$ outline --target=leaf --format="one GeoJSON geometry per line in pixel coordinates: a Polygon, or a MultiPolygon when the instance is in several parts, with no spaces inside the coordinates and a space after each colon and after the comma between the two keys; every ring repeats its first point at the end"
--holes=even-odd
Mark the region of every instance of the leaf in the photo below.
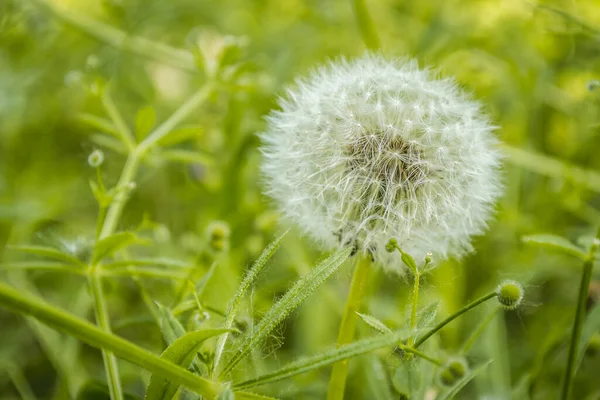
{"type": "Polygon", "coordinates": [[[185,163],[193,164],[197,164],[210,165],[214,164],[214,157],[206,153],[202,153],[198,151],[194,151],[178,149],[173,149],[169,150],[163,150],[155,154],[155,156],[161,159],[185,163]]]}
{"type": "Polygon", "coordinates": [[[454,399],[457,394],[461,390],[473,379],[486,368],[493,361],[489,361],[484,363],[480,365],[472,370],[455,384],[455,385],[446,392],[440,394],[436,400],[447,400],[454,399]]]}
{"type": "Polygon", "coordinates": [[[368,386],[371,394],[371,398],[381,400],[393,400],[394,397],[391,391],[387,374],[385,367],[379,358],[375,355],[369,357],[365,360],[368,364],[366,369],[368,386]]]}
{"type": "Polygon", "coordinates": [[[235,396],[230,386],[226,386],[219,394],[216,400],[235,400],[235,396]]]}
{"type": "Polygon", "coordinates": [[[140,109],[137,113],[135,119],[135,135],[138,142],[142,141],[154,127],[156,123],[156,113],[155,109],[151,106],[147,106],[140,109]]]}
{"type": "Polygon", "coordinates": [[[275,398],[271,397],[253,393],[244,391],[236,391],[234,392],[235,398],[237,400],[278,400],[275,398]]]}
{"type": "Polygon", "coordinates": [[[401,259],[406,266],[410,269],[414,276],[418,276],[418,271],[417,266],[412,256],[407,253],[403,252],[401,254],[401,259]]]}
{"type": "Polygon", "coordinates": [[[366,323],[371,327],[380,333],[386,334],[392,332],[392,330],[386,326],[383,322],[374,317],[369,315],[363,314],[357,312],[357,313],[363,320],[366,323]]]}
{"type": "Polygon", "coordinates": [[[128,246],[137,241],[136,235],[131,232],[120,232],[109,236],[102,239],[97,242],[94,249],[94,253],[93,262],[97,262],[106,257],[112,254],[118,250],[128,246]]]}
{"type": "Polygon", "coordinates": [[[196,296],[200,299],[201,299],[207,284],[209,280],[210,280],[214,273],[218,264],[216,262],[211,265],[211,266],[207,272],[199,279],[195,286],[195,288],[196,296]]]}
{"type": "Polygon", "coordinates": [[[281,299],[271,307],[256,328],[245,334],[243,341],[233,351],[234,355],[221,373],[222,376],[230,371],[273,331],[277,326],[281,322],[307,298],[311,294],[332,274],[345,262],[350,255],[351,249],[344,248],[334,253],[329,257],[315,266],[311,271],[295,283],[281,299]]]}
{"type": "MultiPolygon", "coordinates": [[[[175,341],[161,354],[160,358],[186,368],[190,368],[189,367],[205,340],[228,331],[224,329],[210,329],[187,333],[175,341]]],[[[145,400],[171,400],[180,385],[153,373],[147,388],[145,400]]]]}
{"type": "Polygon", "coordinates": [[[184,327],[168,308],[156,302],[161,331],[167,345],[171,345],[179,338],[185,335],[186,331],[184,327]]]}
{"type": "Polygon", "coordinates": [[[175,129],[165,136],[158,141],[158,144],[162,146],[168,146],[177,144],[191,139],[195,139],[202,136],[203,130],[202,126],[194,125],[189,126],[185,126],[175,129]]]}
{"type": "Polygon", "coordinates": [[[406,398],[414,398],[414,396],[421,386],[421,378],[420,371],[416,368],[419,363],[417,362],[403,362],[395,371],[393,379],[393,386],[399,394],[406,396],[406,398]]]}
{"type": "Polygon", "coordinates": [[[74,268],[74,264],[68,264],[52,261],[27,261],[25,262],[4,263],[0,264],[0,270],[36,270],[52,272],[62,272],[83,275],[85,274],[85,270],[78,268],[74,268]]]}
{"type": "Polygon", "coordinates": [[[49,246],[25,245],[18,245],[14,246],[7,246],[7,249],[37,255],[43,257],[52,259],[74,265],[80,267],[84,265],[79,259],[72,255],[61,251],[49,246]]]}
{"type": "Polygon", "coordinates": [[[234,385],[234,389],[244,389],[266,384],[281,380],[335,363],[385,347],[394,346],[405,338],[408,334],[406,330],[402,330],[361,340],[333,349],[329,350],[317,355],[306,358],[290,363],[277,371],[260,376],[234,385]]]}
{"type": "Polygon", "coordinates": [[[579,346],[576,359],[575,366],[573,373],[575,374],[578,368],[583,360],[588,343],[596,332],[600,331],[600,304],[598,304],[587,314],[586,319],[583,325],[580,340],[579,346]]]}
{"type": "Polygon", "coordinates": [[[127,154],[128,151],[121,141],[106,135],[102,134],[90,134],[90,140],[99,146],[107,148],[117,153],[123,154],[127,154]]]}
{"type": "MultiPolygon", "coordinates": [[[[248,290],[265,267],[270,259],[277,250],[288,231],[286,231],[267,246],[246,274],[243,280],[237,290],[230,305],[225,318],[224,328],[231,328],[234,323],[239,305],[248,290]]],[[[214,365],[215,371],[222,354],[228,336],[226,333],[218,340],[215,352],[214,365]]]]}
{"type": "Polygon", "coordinates": [[[418,312],[418,316],[417,325],[418,328],[425,328],[431,325],[435,319],[439,307],[440,301],[434,301],[418,312]]]}
{"type": "Polygon", "coordinates": [[[77,118],[80,122],[84,123],[93,128],[97,129],[101,131],[109,134],[119,139],[119,134],[116,127],[113,123],[106,119],[91,114],[83,113],[79,115],[78,114],[77,118]]]}
{"type": "Polygon", "coordinates": [[[574,256],[580,258],[581,260],[585,260],[587,256],[585,252],[580,248],[572,243],[567,239],[560,236],[549,234],[537,234],[535,235],[530,235],[522,237],[522,242],[529,244],[534,244],[549,248],[555,249],[574,256]]]}

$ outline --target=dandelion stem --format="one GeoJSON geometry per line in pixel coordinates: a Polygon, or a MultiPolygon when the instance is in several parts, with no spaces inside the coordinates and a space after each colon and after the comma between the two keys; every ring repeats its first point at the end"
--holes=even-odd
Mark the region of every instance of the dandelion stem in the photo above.
{"type": "Polygon", "coordinates": [[[575,317],[573,324],[568,357],[565,373],[563,380],[562,399],[567,400],[569,396],[575,371],[575,362],[581,336],[581,333],[585,316],[585,308],[595,259],[595,255],[600,243],[600,227],[597,232],[596,237],[590,248],[587,259],[584,261],[582,278],[580,282],[579,293],[575,317]]]}
{"type": "Polygon", "coordinates": [[[352,0],[352,5],[353,9],[358,25],[362,38],[366,46],[371,50],[375,50],[379,49],[380,45],[379,39],[374,27],[364,0],[352,0]]]}
{"type": "MultiPolygon", "coordinates": [[[[354,337],[358,318],[357,312],[359,311],[366,284],[368,274],[372,261],[371,256],[367,254],[358,258],[353,275],[349,293],[339,331],[337,342],[338,347],[351,343],[354,337]]],[[[327,400],[341,400],[344,396],[344,392],[348,369],[349,360],[345,360],[334,364],[332,370],[328,388],[327,400]]]]}
{"type": "Polygon", "coordinates": [[[487,301],[488,300],[497,296],[495,291],[483,296],[467,305],[445,319],[417,340],[413,347],[417,348],[443,327],[461,315],[473,308],[487,301]]]}

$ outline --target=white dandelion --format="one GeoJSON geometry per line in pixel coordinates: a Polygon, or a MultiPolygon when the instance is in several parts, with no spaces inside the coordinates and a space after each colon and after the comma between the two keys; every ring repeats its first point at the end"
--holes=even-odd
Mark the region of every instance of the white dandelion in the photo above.
{"type": "Polygon", "coordinates": [[[272,112],[268,119],[268,128],[262,135],[264,160],[262,167],[270,195],[284,216],[328,249],[352,245],[362,252],[372,254],[375,261],[388,270],[403,273],[399,252],[387,253],[384,245],[394,237],[403,251],[422,261],[430,251],[437,260],[452,256],[459,257],[471,249],[471,236],[483,233],[501,189],[499,178],[500,156],[492,126],[476,101],[459,89],[453,79],[437,79],[430,71],[419,69],[415,61],[400,60],[390,61],[380,55],[369,54],[352,61],[338,60],[316,70],[307,79],[300,79],[279,103],[281,110],[272,112]]]}

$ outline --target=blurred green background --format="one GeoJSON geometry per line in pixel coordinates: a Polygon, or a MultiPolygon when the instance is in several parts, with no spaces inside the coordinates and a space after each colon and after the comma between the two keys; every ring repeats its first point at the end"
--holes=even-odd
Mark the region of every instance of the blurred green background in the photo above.
{"type": "MultiPolygon", "coordinates": [[[[594,0],[544,2],[504,1],[368,0],[367,5],[385,55],[416,57],[421,65],[437,67],[443,76],[453,75],[483,102],[508,149],[504,170],[506,190],[487,236],[474,239],[475,253],[463,260],[443,263],[425,280],[421,305],[440,300],[440,315],[446,316],[509,277],[526,285],[526,305],[516,312],[499,314],[470,353],[473,360],[495,360],[458,398],[510,399],[521,395],[511,394],[530,373],[535,375],[530,398],[550,399],[557,393],[566,357],[566,334],[574,313],[581,265],[575,258],[523,245],[521,236],[541,232],[558,234],[575,241],[592,234],[600,222],[600,92],[589,82],[600,78],[600,5],[594,0]]],[[[218,73],[218,91],[185,122],[189,138],[174,148],[203,157],[150,156],[143,165],[119,228],[136,231],[151,244],[128,249],[133,255],[169,257],[197,264],[197,279],[216,258],[218,267],[203,296],[203,304],[223,312],[246,268],[281,229],[274,210],[261,192],[257,133],[264,127],[263,118],[293,79],[332,57],[361,55],[365,49],[350,0],[171,0],[56,0],[51,3],[77,15],[93,18],[126,32],[218,60],[221,46],[231,46],[218,73]],[[215,221],[225,221],[232,233],[222,251],[214,251],[207,228],[215,221]]],[[[32,243],[58,245],[80,254],[94,237],[98,207],[88,183],[97,173],[86,164],[89,153],[98,147],[106,153],[102,174],[108,186],[115,185],[126,158],[80,118],[83,113],[105,117],[98,88],[107,88],[128,124],[134,128],[139,110],[152,106],[161,122],[208,79],[207,65],[182,69],[175,57],[162,62],[102,42],[67,24],[38,1],[0,0],[0,243],[32,243]]],[[[20,398],[17,382],[28,381],[37,398],[106,398],[101,353],[48,330],[29,319],[0,311],[0,399],[20,398]]],[[[313,295],[279,330],[248,369],[262,371],[333,345],[352,269],[347,266],[313,295]]],[[[285,240],[246,306],[244,321],[259,318],[277,298],[323,254],[294,231],[285,240]]],[[[105,280],[110,313],[116,334],[157,352],[164,348],[159,330],[152,322],[135,281],[126,277],[105,280]]],[[[0,271],[2,280],[92,320],[92,306],[85,279],[50,271],[0,271]]],[[[405,325],[410,282],[374,269],[364,310],[396,328],[405,325]]],[[[329,371],[324,369],[264,389],[264,393],[289,398],[323,398],[329,371]]],[[[442,330],[439,343],[446,355],[455,353],[487,311],[478,308],[442,330]]],[[[349,398],[380,398],[369,356],[352,361],[349,398]]],[[[600,357],[586,357],[575,381],[573,399],[600,398],[600,357]]],[[[141,279],[152,299],[169,304],[181,286],[170,279],[141,279]]],[[[124,362],[121,368],[127,393],[142,394],[148,374],[124,362]]],[[[188,326],[219,325],[218,313],[181,315],[188,326]]],[[[11,250],[0,252],[5,263],[27,258],[11,250]]],[[[396,399],[395,379],[392,371],[389,390],[396,399]]],[[[384,360],[388,371],[397,367],[384,360]]]]}

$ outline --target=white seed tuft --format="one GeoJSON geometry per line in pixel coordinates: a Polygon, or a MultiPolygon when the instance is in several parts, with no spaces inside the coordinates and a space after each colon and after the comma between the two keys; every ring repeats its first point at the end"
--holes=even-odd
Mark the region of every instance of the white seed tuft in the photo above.
{"type": "Polygon", "coordinates": [[[379,55],[369,54],[352,61],[338,60],[316,70],[308,78],[298,80],[295,88],[279,101],[281,111],[273,111],[268,118],[268,128],[262,135],[264,161],[261,168],[267,182],[268,193],[275,201],[285,217],[299,225],[307,234],[329,249],[341,246],[355,246],[360,252],[370,252],[376,261],[389,270],[403,273],[399,252],[387,253],[384,247],[390,238],[395,238],[402,250],[421,261],[431,252],[437,260],[451,256],[460,256],[471,249],[470,236],[483,233],[501,189],[499,180],[500,154],[496,148],[497,140],[493,134],[494,128],[480,109],[480,105],[460,90],[452,79],[436,79],[431,72],[419,69],[415,61],[403,60],[390,61],[379,55]]]}

